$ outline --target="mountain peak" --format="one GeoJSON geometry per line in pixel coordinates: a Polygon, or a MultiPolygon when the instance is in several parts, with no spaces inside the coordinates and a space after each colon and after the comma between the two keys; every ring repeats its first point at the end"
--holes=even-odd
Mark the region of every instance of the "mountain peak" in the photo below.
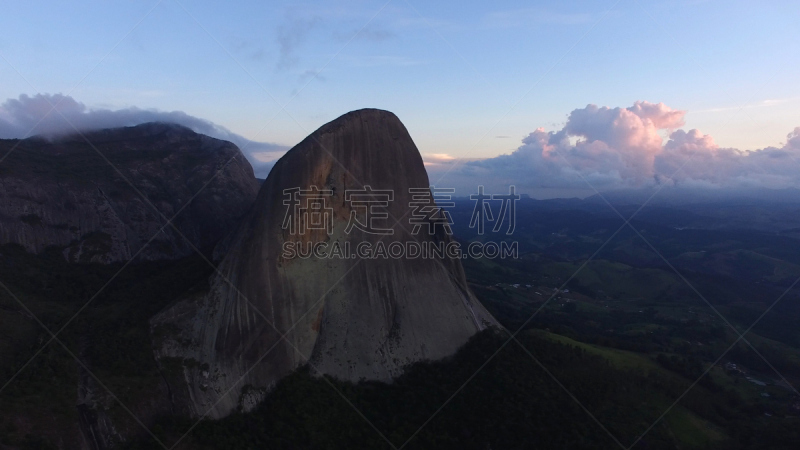
{"type": "Polygon", "coordinates": [[[385,246],[443,246],[453,241],[444,227],[422,222],[419,230],[410,221],[412,193],[430,193],[428,178],[419,152],[401,121],[391,112],[372,109],[352,111],[319,128],[280,159],[261,188],[251,213],[232,239],[208,292],[184,299],[152,320],[153,330],[180,330],[157,343],[157,357],[196,361],[210,369],[202,371],[193,366],[184,366],[185,401],[200,416],[212,405],[211,417],[223,416],[238,408],[249,409],[281,378],[305,363],[322,373],[352,382],[364,379],[390,381],[413,362],[450,356],[475,333],[497,323],[470,291],[459,260],[441,255],[422,258],[402,257],[372,257],[351,253],[341,258],[333,257],[333,248],[377,248],[385,246]],[[305,195],[313,196],[322,223],[302,211],[293,201],[305,195]],[[378,200],[375,216],[352,199],[360,195],[368,201],[378,200]],[[300,254],[308,248],[331,250],[331,257],[314,253],[310,257],[300,254]],[[249,386],[248,395],[243,394],[241,386],[249,386]]]}

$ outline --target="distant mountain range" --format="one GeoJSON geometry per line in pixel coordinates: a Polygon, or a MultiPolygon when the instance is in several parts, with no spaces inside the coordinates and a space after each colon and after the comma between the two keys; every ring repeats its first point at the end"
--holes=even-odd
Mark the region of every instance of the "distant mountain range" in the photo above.
{"type": "MultiPolygon", "coordinates": [[[[745,189],[741,188],[693,188],[668,186],[662,188],[652,187],[637,189],[626,189],[601,192],[602,196],[610,202],[617,204],[641,204],[649,200],[654,204],[663,204],[676,205],[695,204],[715,202],[735,202],[741,204],[751,204],[767,202],[772,203],[800,203],[800,189],[794,188],[774,189],[753,187],[745,189]]],[[[596,194],[586,198],[587,201],[595,201],[604,202],[600,195],[596,194]]]]}

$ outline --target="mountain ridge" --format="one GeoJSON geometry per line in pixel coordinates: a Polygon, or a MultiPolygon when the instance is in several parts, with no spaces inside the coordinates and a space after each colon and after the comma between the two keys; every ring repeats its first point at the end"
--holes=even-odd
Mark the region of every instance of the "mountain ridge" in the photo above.
{"type": "Polygon", "coordinates": [[[208,250],[236,224],[255,198],[259,186],[250,164],[234,144],[198,134],[179,124],[149,123],[136,126],[102,130],[47,139],[39,136],[21,140],[0,140],[0,152],[5,156],[0,171],[0,244],[16,244],[35,254],[54,247],[69,261],[109,263],[128,260],[138,253],[140,259],[150,260],[179,258],[193,253],[192,247],[208,250]],[[181,210],[175,221],[180,234],[165,223],[181,210]]]}

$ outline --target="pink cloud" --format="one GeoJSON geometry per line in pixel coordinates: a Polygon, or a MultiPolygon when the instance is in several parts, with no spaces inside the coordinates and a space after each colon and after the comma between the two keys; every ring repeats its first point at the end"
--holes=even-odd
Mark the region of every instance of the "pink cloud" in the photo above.
{"type": "Polygon", "coordinates": [[[636,102],[633,106],[626,108],[612,108],[589,105],[582,109],[575,110],[570,114],[567,124],[561,132],[568,136],[574,136],[585,139],[576,144],[572,152],[573,159],[584,157],[594,160],[601,158],[613,160],[616,168],[622,177],[635,180],[640,183],[653,176],[653,167],[654,159],[662,150],[663,139],[658,131],[671,130],[683,125],[685,111],[673,110],[662,103],[636,102]]]}
{"type": "Polygon", "coordinates": [[[638,101],[628,108],[591,106],[571,111],[565,126],[556,132],[538,128],[522,140],[522,145],[510,154],[468,163],[451,180],[481,179],[483,184],[500,186],[510,184],[528,188],[576,189],[581,188],[590,189],[587,182],[598,189],[638,187],[663,183],[673,185],[724,187],[754,186],[775,188],[800,187],[800,126],[788,134],[786,144],[780,148],[772,147],[755,150],[745,150],[719,147],[711,136],[694,129],[687,131],[683,130],[686,111],[674,109],[662,103],[638,101]]]}
{"type": "Polygon", "coordinates": [[[426,153],[422,155],[425,165],[427,166],[444,164],[453,162],[456,158],[448,154],[442,153],[426,153]]]}

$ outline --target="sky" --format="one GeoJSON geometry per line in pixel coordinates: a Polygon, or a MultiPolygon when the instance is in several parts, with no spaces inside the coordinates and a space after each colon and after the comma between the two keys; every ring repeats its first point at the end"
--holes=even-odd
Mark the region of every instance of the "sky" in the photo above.
{"type": "Polygon", "coordinates": [[[325,123],[350,110],[369,107],[391,110],[403,121],[428,164],[431,180],[456,183],[479,175],[495,185],[516,184],[529,190],[642,186],[655,183],[722,186],[743,185],[774,187],[800,186],[800,179],[787,169],[794,161],[796,127],[800,127],[800,5],[787,1],[670,1],[636,0],[537,2],[425,2],[408,0],[333,2],[222,2],[158,0],[146,1],[4,2],[0,31],[0,137],[18,137],[62,129],[52,117],[32,129],[51,104],[86,128],[158,119],[178,121],[199,131],[237,142],[264,177],[270,161],[325,123]]]}

